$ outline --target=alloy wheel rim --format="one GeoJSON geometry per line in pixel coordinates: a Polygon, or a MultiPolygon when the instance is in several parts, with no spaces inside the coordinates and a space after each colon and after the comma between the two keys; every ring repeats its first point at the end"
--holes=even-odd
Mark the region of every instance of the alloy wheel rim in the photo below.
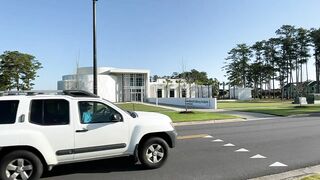
{"type": "Polygon", "coordinates": [[[160,162],[163,158],[164,156],[164,152],[165,154],[163,147],[161,145],[157,144],[153,144],[147,149],[146,154],[147,160],[151,163],[155,164],[160,162]]]}
{"type": "Polygon", "coordinates": [[[33,172],[33,166],[31,162],[26,159],[20,158],[12,161],[7,165],[6,170],[6,177],[11,180],[28,180],[31,176],[33,172]]]}

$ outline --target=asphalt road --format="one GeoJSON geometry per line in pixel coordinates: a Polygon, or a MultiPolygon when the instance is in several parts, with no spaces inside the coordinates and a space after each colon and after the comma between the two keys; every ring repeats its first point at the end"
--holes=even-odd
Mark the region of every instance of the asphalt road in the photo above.
{"type": "Polygon", "coordinates": [[[60,179],[69,180],[85,180],[89,179],[94,180],[98,179],[119,180],[125,179],[136,180],[194,180],[247,179],[286,171],[305,167],[320,164],[320,117],[302,117],[298,118],[281,118],[258,121],[237,122],[231,123],[203,125],[182,126],[177,128],[179,136],[206,134],[213,136],[212,138],[190,138],[182,140],[178,140],[176,148],[172,150],[168,161],[162,168],[153,170],[145,170],[139,165],[131,165],[126,158],[121,158],[66,165],[56,167],[53,171],[48,173],[43,179],[54,180],[60,179]],[[252,159],[251,157],[258,154],[267,157],[262,159],[252,159]],[[235,152],[237,149],[246,148],[250,152],[235,152]],[[283,167],[269,167],[275,163],[278,165],[286,165],[283,167]],[[225,142],[211,142],[217,139],[221,139],[225,142]],[[235,146],[223,146],[230,143],[235,146]]]}

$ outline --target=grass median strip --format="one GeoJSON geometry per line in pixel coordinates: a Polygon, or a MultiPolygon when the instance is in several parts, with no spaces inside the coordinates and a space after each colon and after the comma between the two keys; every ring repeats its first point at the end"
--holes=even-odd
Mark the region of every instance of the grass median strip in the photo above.
{"type": "Polygon", "coordinates": [[[126,103],[122,104],[117,105],[123,109],[131,111],[143,111],[156,112],[164,114],[170,117],[173,121],[174,122],[182,122],[195,121],[216,120],[235,119],[239,117],[235,116],[224,114],[209,112],[203,112],[193,111],[193,113],[182,113],[168,109],[159,107],[151,106],[143,104],[133,103],[126,103]]]}
{"type": "Polygon", "coordinates": [[[252,112],[268,114],[280,116],[286,116],[302,114],[315,113],[320,112],[320,105],[311,104],[307,105],[303,105],[301,106],[296,104],[292,104],[291,101],[275,101],[273,102],[269,100],[270,101],[247,101],[225,102],[219,102],[217,106],[221,109],[241,111],[248,112],[252,112]]]}
{"type": "Polygon", "coordinates": [[[155,112],[159,112],[172,111],[174,110],[167,109],[165,108],[148,105],[137,103],[120,103],[122,104],[117,104],[119,107],[125,110],[134,111],[140,111],[155,112]]]}
{"type": "Polygon", "coordinates": [[[320,180],[320,174],[316,174],[314,175],[308,176],[301,179],[302,180],[320,180]]]}
{"type": "Polygon", "coordinates": [[[194,111],[193,113],[183,114],[182,113],[173,111],[174,112],[161,112],[164,114],[168,116],[175,122],[181,122],[196,121],[215,120],[234,119],[238,118],[238,117],[230,115],[222,114],[218,113],[206,112],[200,112],[194,111]]]}

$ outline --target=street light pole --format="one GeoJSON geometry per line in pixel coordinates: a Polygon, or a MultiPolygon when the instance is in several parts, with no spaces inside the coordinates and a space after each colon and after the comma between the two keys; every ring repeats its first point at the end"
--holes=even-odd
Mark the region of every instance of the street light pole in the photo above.
{"type": "Polygon", "coordinates": [[[96,40],[96,1],[98,0],[93,0],[93,93],[97,95],[97,63],[96,40]]]}

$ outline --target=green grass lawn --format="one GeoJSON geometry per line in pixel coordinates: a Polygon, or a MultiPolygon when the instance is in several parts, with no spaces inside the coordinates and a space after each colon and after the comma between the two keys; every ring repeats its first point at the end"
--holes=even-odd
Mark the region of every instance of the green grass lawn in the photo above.
{"type": "Polygon", "coordinates": [[[125,110],[134,111],[139,111],[156,112],[163,112],[172,111],[174,110],[158,107],[152,106],[136,103],[120,103],[122,104],[117,104],[117,106],[119,106],[121,108],[125,110]]]}
{"type": "Polygon", "coordinates": [[[275,107],[290,107],[295,105],[291,104],[291,101],[282,101],[284,102],[278,101],[245,101],[225,102],[221,101],[223,102],[218,102],[218,108],[221,109],[231,109],[236,110],[251,109],[255,109],[275,107]]]}
{"type": "Polygon", "coordinates": [[[214,120],[233,119],[237,118],[239,117],[229,115],[216,113],[208,112],[200,112],[194,111],[194,113],[183,114],[169,109],[142,104],[132,103],[125,103],[121,104],[116,104],[123,109],[133,111],[139,111],[158,112],[164,114],[170,117],[173,121],[174,122],[180,122],[195,121],[214,120]]]}
{"type": "Polygon", "coordinates": [[[308,176],[301,179],[302,180],[320,180],[320,175],[319,174],[315,174],[315,175],[308,176]]]}
{"type": "Polygon", "coordinates": [[[168,116],[175,122],[179,122],[194,121],[214,120],[233,119],[235,119],[239,117],[229,115],[216,113],[208,112],[199,112],[195,111],[192,113],[186,114],[182,114],[178,112],[174,111],[170,112],[161,112],[164,114],[168,116]]]}
{"type": "Polygon", "coordinates": [[[226,109],[242,111],[251,112],[263,113],[268,114],[281,116],[285,116],[301,114],[320,112],[320,105],[312,105],[314,104],[299,106],[301,105],[292,104],[291,101],[273,101],[273,102],[269,100],[269,101],[248,101],[226,102],[218,102],[218,105],[219,109],[226,109]]]}

